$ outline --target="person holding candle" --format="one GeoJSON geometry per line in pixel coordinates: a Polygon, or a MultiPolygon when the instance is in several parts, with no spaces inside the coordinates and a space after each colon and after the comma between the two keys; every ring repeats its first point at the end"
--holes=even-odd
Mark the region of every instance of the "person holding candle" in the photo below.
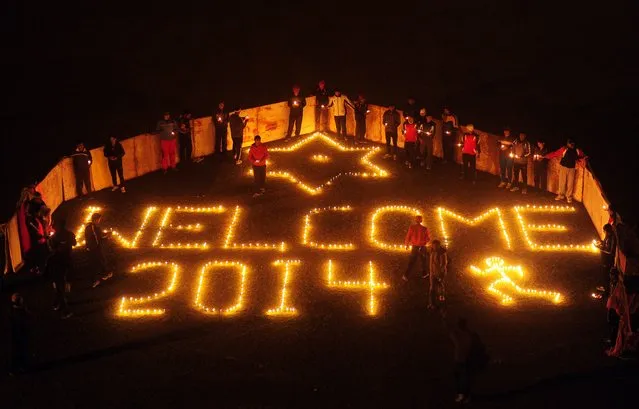
{"type": "Polygon", "coordinates": [[[433,145],[436,129],[436,124],[431,115],[426,115],[426,110],[422,109],[420,113],[420,120],[422,117],[421,112],[425,115],[425,120],[421,120],[418,125],[419,145],[421,161],[421,166],[426,166],[426,170],[431,170],[432,166],[433,150],[433,145]]]}
{"type": "Polygon", "coordinates": [[[254,138],[254,143],[249,150],[249,161],[251,162],[253,171],[256,191],[253,196],[255,198],[264,194],[265,190],[266,171],[267,159],[270,157],[266,146],[261,143],[261,136],[257,134],[254,138]]]}
{"type": "Polygon", "coordinates": [[[412,169],[415,163],[416,151],[416,147],[418,132],[417,125],[414,121],[414,119],[412,116],[408,116],[403,124],[404,146],[406,157],[405,163],[409,169],[412,169]]]}
{"type": "Polygon", "coordinates": [[[103,152],[108,161],[108,167],[111,175],[113,187],[112,191],[120,190],[123,194],[126,192],[124,184],[123,168],[122,159],[125,154],[124,148],[117,138],[112,136],[105,146],[103,152]],[[119,184],[117,177],[115,176],[119,176],[119,184]]]}
{"type": "Polygon", "coordinates": [[[398,140],[397,129],[400,125],[400,115],[396,110],[394,104],[389,105],[389,109],[385,111],[382,118],[384,126],[385,131],[386,147],[386,153],[383,158],[389,158],[392,156],[395,161],[397,158],[397,151],[398,149],[397,144],[398,140]],[[392,142],[393,146],[391,149],[391,143],[392,142]]]}
{"type": "Polygon", "coordinates": [[[295,136],[299,137],[301,131],[301,127],[303,116],[303,110],[306,105],[306,99],[300,95],[300,89],[299,85],[294,85],[292,89],[292,95],[288,98],[289,114],[289,118],[288,127],[286,135],[287,140],[292,136],[293,127],[295,124],[295,136]]]}
{"type": "Polygon", "coordinates": [[[420,111],[417,106],[417,104],[415,98],[411,97],[410,96],[407,100],[407,104],[404,110],[403,111],[404,119],[406,120],[409,116],[413,117],[416,122],[420,112],[420,111]]]}
{"type": "Polygon", "coordinates": [[[572,199],[574,188],[574,184],[576,169],[578,165],[584,166],[584,163],[587,158],[581,150],[576,148],[575,143],[572,139],[568,139],[565,146],[555,151],[544,156],[547,159],[560,158],[559,185],[558,190],[558,194],[555,198],[556,201],[567,199],[567,203],[572,203],[572,199]]]}
{"type": "Polygon", "coordinates": [[[512,145],[513,165],[513,174],[511,192],[515,192],[520,190],[519,183],[519,175],[522,174],[521,191],[522,194],[527,194],[528,172],[528,161],[532,151],[530,143],[527,139],[527,135],[524,133],[520,133],[518,139],[514,141],[512,145]]]}
{"type": "Polygon", "coordinates": [[[364,142],[366,134],[366,118],[369,111],[368,105],[366,101],[364,96],[360,94],[354,104],[355,120],[356,124],[355,137],[354,143],[356,145],[364,142]]]}
{"type": "Polygon", "coordinates": [[[479,135],[474,130],[474,125],[469,123],[466,127],[466,131],[463,135],[460,143],[462,148],[462,174],[461,178],[467,180],[472,177],[472,183],[475,184],[477,176],[476,165],[476,161],[481,152],[480,141],[479,135]]]}
{"type": "Polygon", "coordinates": [[[180,162],[183,166],[188,163],[192,161],[192,152],[193,148],[192,139],[192,131],[191,124],[192,116],[191,111],[185,110],[180,117],[179,122],[179,154],[180,162]]]}
{"type": "Polygon", "coordinates": [[[176,157],[178,125],[172,118],[169,112],[165,112],[162,120],[158,121],[155,129],[159,132],[162,154],[162,167],[165,174],[166,174],[169,168],[176,170],[176,157]]]}
{"type": "Polygon", "coordinates": [[[405,238],[405,247],[411,249],[408,266],[402,278],[406,283],[418,258],[419,258],[421,265],[423,278],[428,278],[428,264],[426,258],[426,247],[430,240],[429,229],[421,224],[423,219],[421,215],[416,215],[414,223],[410,225],[405,238]]]}
{"type": "Polygon", "coordinates": [[[500,181],[498,188],[506,187],[506,189],[510,189],[512,185],[513,160],[510,156],[513,140],[510,129],[506,128],[503,131],[503,136],[498,141],[500,149],[499,153],[500,173],[500,181]]]}
{"type": "Polygon", "coordinates": [[[231,131],[231,135],[233,144],[232,148],[234,157],[235,164],[239,166],[242,162],[241,157],[241,151],[243,140],[243,133],[248,121],[248,117],[241,117],[239,109],[229,116],[229,124],[231,131]]]}
{"type": "Polygon", "coordinates": [[[215,133],[215,153],[222,154],[226,154],[227,150],[227,146],[228,126],[229,115],[225,108],[225,102],[221,101],[218,105],[218,107],[213,116],[214,125],[215,133]]]}
{"type": "Polygon", "coordinates": [[[77,197],[81,197],[83,194],[83,186],[86,190],[87,195],[92,191],[90,173],[90,167],[92,163],[92,157],[90,151],[86,149],[84,143],[80,142],[76,145],[75,151],[71,154],[76,182],[76,193],[77,197]]]}
{"type": "Polygon", "coordinates": [[[339,137],[341,135],[345,141],[347,137],[346,128],[346,107],[347,105],[354,109],[353,104],[347,96],[342,94],[339,90],[335,90],[334,95],[330,100],[328,107],[330,108],[335,120],[336,131],[339,137]]]}
{"type": "Polygon", "coordinates": [[[316,101],[315,110],[315,115],[316,129],[320,131],[324,131],[327,129],[328,119],[328,109],[330,94],[327,88],[324,79],[318,82],[318,86],[315,92],[316,101]]]}
{"type": "Polygon", "coordinates": [[[443,130],[442,137],[443,154],[444,163],[449,162],[455,162],[455,150],[454,145],[457,138],[458,126],[458,119],[456,115],[452,113],[448,107],[444,107],[442,117],[443,130]]]}
{"type": "Polygon", "coordinates": [[[539,191],[545,191],[547,188],[547,168],[548,160],[544,157],[548,153],[545,145],[545,141],[539,139],[534,149],[533,158],[534,170],[534,184],[535,188],[539,191]]]}

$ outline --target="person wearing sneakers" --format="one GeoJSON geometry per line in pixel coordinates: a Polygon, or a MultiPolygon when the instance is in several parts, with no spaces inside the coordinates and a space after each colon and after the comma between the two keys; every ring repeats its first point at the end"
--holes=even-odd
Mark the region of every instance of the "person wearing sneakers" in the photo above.
{"type": "Polygon", "coordinates": [[[513,160],[510,156],[513,140],[510,129],[507,128],[503,130],[503,135],[498,142],[500,147],[499,159],[500,167],[500,181],[498,188],[506,187],[508,189],[512,188],[511,180],[512,182],[513,160]]]}
{"type": "Polygon", "coordinates": [[[568,204],[572,202],[573,193],[574,189],[575,171],[577,165],[583,166],[585,161],[587,158],[581,150],[576,148],[575,143],[572,139],[568,139],[566,146],[559,149],[544,156],[547,159],[560,158],[559,184],[558,189],[558,194],[555,198],[556,201],[567,199],[568,204]]]}
{"type": "Polygon", "coordinates": [[[389,109],[384,112],[383,117],[383,122],[385,131],[386,147],[386,153],[383,158],[389,158],[392,156],[395,161],[397,158],[397,149],[398,151],[397,142],[398,140],[397,129],[400,125],[400,115],[396,110],[394,104],[389,105],[389,109]],[[393,145],[391,150],[391,141],[393,145]]]}
{"type": "Polygon", "coordinates": [[[530,143],[527,139],[527,135],[524,133],[520,133],[518,139],[513,142],[511,150],[511,154],[513,157],[513,172],[511,192],[520,191],[519,182],[519,175],[522,174],[521,191],[522,194],[527,194],[528,168],[528,161],[532,151],[530,143]]]}
{"type": "Polygon", "coordinates": [[[405,238],[405,247],[411,249],[408,266],[402,278],[404,281],[408,281],[408,278],[418,258],[421,262],[422,274],[423,279],[428,277],[428,265],[427,260],[426,247],[430,240],[429,232],[427,228],[421,224],[423,219],[421,215],[417,215],[415,218],[415,223],[411,224],[405,238]]]}
{"type": "Polygon", "coordinates": [[[240,117],[240,111],[238,110],[231,114],[229,118],[229,125],[231,132],[233,146],[232,147],[234,159],[236,165],[240,165],[242,163],[241,156],[241,151],[243,140],[243,133],[248,121],[248,117],[240,117]]]}
{"type": "Polygon", "coordinates": [[[253,196],[254,198],[263,195],[265,191],[266,169],[267,161],[269,154],[266,146],[261,143],[261,136],[257,134],[254,138],[254,143],[249,150],[249,161],[251,162],[253,170],[255,186],[256,190],[253,196]]]}
{"type": "Polygon", "coordinates": [[[105,246],[106,235],[100,227],[102,216],[100,213],[94,213],[91,218],[91,222],[88,223],[85,228],[85,247],[88,253],[91,266],[94,270],[93,288],[98,287],[102,282],[110,279],[113,275],[112,271],[108,273],[105,246]]]}
{"type": "Polygon", "coordinates": [[[403,125],[403,130],[402,132],[405,138],[404,142],[404,146],[406,157],[405,163],[411,170],[415,164],[416,152],[417,134],[418,136],[417,125],[412,116],[408,116],[406,120],[403,125]]]}
{"type": "Polygon", "coordinates": [[[471,177],[474,185],[477,177],[476,165],[476,161],[481,152],[479,135],[475,133],[473,124],[468,124],[466,127],[466,131],[462,136],[461,142],[462,152],[462,165],[463,173],[461,178],[467,180],[471,177]]]}
{"type": "Polygon", "coordinates": [[[104,147],[104,155],[108,160],[108,166],[111,176],[113,186],[112,191],[120,190],[123,193],[127,192],[124,185],[124,180],[122,159],[125,154],[124,148],[123,147],[116,137],[112,136],[104,147]],[[117,178],[119,176],[119,184],[117,178]]]}

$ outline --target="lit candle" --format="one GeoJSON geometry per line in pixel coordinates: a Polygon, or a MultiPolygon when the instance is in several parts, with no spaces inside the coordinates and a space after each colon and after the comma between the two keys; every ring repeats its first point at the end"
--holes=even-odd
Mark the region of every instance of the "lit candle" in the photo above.
{"type": "Polygon", "coordinates": [[[512,153],[510,153],[509,156],[510,158],[514,158],[516,156],[512,153]]]}
{"type": "Polygon", "coordinates": [[[366,113],[370,113],[370,110],[367,110],[366,113]]]}
{"type": "Polygon", "coordinates": [[[451,132],[447,130],[445,133],[448,135],[452,134],[451,133],[451,132]]]}

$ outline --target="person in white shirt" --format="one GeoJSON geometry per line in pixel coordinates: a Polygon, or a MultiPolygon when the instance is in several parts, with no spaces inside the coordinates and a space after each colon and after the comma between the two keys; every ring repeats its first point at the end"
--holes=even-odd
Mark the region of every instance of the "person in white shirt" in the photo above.
{"type": "Polygon", "coordinates": [[[334,96],[330,98],[329,107],[334,117],[335,121],[336,129],[338,136],[342,135],[345,140],[346,138],[346,105],[349,105],[353,110],[354,105],[346,95],[342,95],[339,90],[335,90],[334,96]]]}

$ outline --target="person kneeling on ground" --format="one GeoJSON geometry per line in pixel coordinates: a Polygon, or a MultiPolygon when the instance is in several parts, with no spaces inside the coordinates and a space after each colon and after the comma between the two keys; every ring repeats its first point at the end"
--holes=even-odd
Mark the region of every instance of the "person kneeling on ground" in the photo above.
{"type": "Polygon", "coordinates": [[[266,146],[262,144],[260,135],[256,135],[254,138],[254,143],[249,150],[249,160],[252,164],[254,177],[255,187],[256,190],[253,197],[258,197],[264,194],[265,190],[266,172],[267,159],[270,157],[266,146]]]}

